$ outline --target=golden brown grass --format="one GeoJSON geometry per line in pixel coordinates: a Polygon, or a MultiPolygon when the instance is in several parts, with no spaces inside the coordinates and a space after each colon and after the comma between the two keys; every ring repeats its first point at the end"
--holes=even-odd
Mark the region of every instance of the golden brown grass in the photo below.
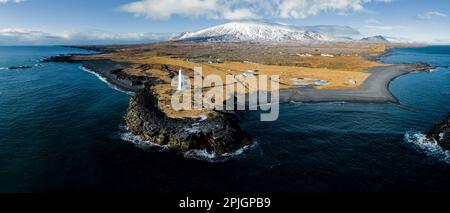
{"type": "MultiPolygon", "coordinates": [[[[148,76],[160,79],[165,83],[153,87],[158,95],[159,106],[168,116],[173,118],[196,117],[213,113],[207,110],[175,111],[170,107],[171,98],[176,88],[171,86],[171,78],[178,69],[184,69],[188,77],[193,78],[193,71],[195,67],[202,67],[203,76],[217,75],[225,82],[225,75],[234,75],[235,81],[231,84],[240,84],[246,78],[242,75],[248,70],[254,71],[255,75],[279,75],[280,89],[301,87],[296,85],[292,79],[309,78],[327,81],[331,83],[323,86],[315,86],[316,89],[358,89],[371,74],[365,70],[372,67],[385,65],[377,62],[365,60],[359,53],[377,53],[387,47],[375,46],[365,46],[360,48],[352,46],[347,54],[337,54],[333,57],[316,56],[302,57],[299,53],[301,48],[283,47],[290,49],[285,52],[257,46],[265,51],[247,53],[245,48],[240,49],[234,44],[229,45],[233,47],[211,44],[200,44],[196,46],[192,44],[182,44],[162,43],[148,46],[129,47],[113,53],[86,57],[109,59],[120,62],[127,62],[133,64],[132,68],[125,70],[128,74],[136,76],[148,76]],[[220,58],[224,63],[212,64],[191,63],[187,59],[194,55],[197,59],[220,58]],[[245,58],[246,54],[254,60],[261,63],[246,62],[245,58]],[[151,65],[151,69],[142,70],[141,65],[151,65]],[[270,57],[270,62],[265,63],[266,57],[270,57]],[[355,54],[352,54],[353,48],[357,50],[355,54]],[[161,67],[169,68],[172,73],[161,67]],[[209,53],[201,55],[204,51],[209,53]],[[280,62],[273,66],[274,62],[280,62]]],[[[337,50],[331,49],[335,52],[343,52],[344,46],[337,50]]],[[[208,92],[209,88],[203,88],[204,92],[208,92]]],[[[256,88],[250,88],[250,92],[254,92],[256,88]]]]}

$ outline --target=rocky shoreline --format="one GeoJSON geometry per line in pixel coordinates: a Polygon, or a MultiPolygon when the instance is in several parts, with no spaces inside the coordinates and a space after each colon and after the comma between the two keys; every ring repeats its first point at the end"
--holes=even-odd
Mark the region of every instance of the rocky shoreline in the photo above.
{"type": "Polygon", "coordinates": [[[31,66],[10,66],[12,67],[0,68],[0,69],[5,70],[28,70],[34,68],[31,66]]]}

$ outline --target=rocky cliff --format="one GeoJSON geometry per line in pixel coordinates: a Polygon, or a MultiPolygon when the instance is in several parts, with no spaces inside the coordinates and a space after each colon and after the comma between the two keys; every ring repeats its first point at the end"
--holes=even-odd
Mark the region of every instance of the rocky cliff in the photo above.
{"type": "Polygon", "coordinates": [[[205,120],[190,118],[176,119],[170,118],[157,107],[157,95],[152,91],[151,87],[147,87],[137,92],[131,100],[129,108],[125,118],[127,125],[132,133],[139,136],[146,141],[150,141],[156,144],[169,147],[171,149],[180,151],[199,150],[205,150],[219,154],[232,153],[248,145],[250,145],[251,141],[248,135],[241,129],[234,113],[232,112],[218,112],[214,117],[210,117],[205,120]]]}
{"type": "Polygon", "coordinates": [[[445,119],[442,122],[435,125],[428,131],[427,136],[430,139],[434,140],[443,148],[450,151],[450,112],[445,119]]]}

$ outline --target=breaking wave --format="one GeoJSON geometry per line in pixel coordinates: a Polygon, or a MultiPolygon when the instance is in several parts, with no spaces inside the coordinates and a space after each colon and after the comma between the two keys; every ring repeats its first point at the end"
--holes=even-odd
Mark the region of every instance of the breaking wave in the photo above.
{"type": "Polygon", "coordinates": [[[425,152],[428,156],[433,157],[450,164],[450,152],[443,149],[438,145],[436,141],[428,139],[425,134],[418,132],[410,131],[405,134],[405,141],[408,143],[414,144],[418,150],[425,152]]]}
{"type": "Polygon", "coordinates": [[[252,145],[249,145],[242,148],[232,153],[219,154],[205,150],[192,150],[188,151],[183,154],[184,157],[189,159],[193,159],[205,161],[213,163],[216,163],[225,162],[232,159],[236,159],[240,158],[245,157],[245,153],[251,149],[252,149],[258,145],[258,143],[253,141],[252,145]]]}
{"type": "Polygon", "coordinates": [[[9,68],[7,67],[0,67],[0,70],[9,70],[9,68]]]}
{"type": "MultiPolygon", "coordinates": [[[[240,149],[233,153],[219,154],[205,150],[191,150],[180,154],[184,157],[188,159],[193,159],[210,162],[211,163],[216,163],[225,162],[232,159],[237,159],[245,156],[245,153],[249,150],[257,146],[258,142],[253,142],[252,145],[246,146],[240,149]]],[[[148,141],[143,140],[140,136],[136,136],[129,131],[127,127],[123,126],[120,134],[120,138],[124,141],[134,144],[137,147],[146,150],[164,152],[170,151],[170,147],[168,145],[162,146],[158,144],[148,141]]]]}
{"type": "Polygon", "coordinates": [[[99,74],[83,66],[81,66],[78,68],[84,71],[94,75],[100,80],[105,83],[111,88],[120,92],[125,93],[129,95],[133,95],[133,93],[131,92],[125,91],[121,89],[107,81],[107,79],[99,74]]]}
{"type": "Polygon", "coordinates": [[[159,151],[168,151],[170,147],[166,146],[162,146],[152,142],[143,140],[140,136],[133,135],[132,133],[127,130],[121,133],[120,134],[120,138],[124,141],[129,142],[140,148],[147,150],[151,149],[155,149],[155,148],[159,151]]]}

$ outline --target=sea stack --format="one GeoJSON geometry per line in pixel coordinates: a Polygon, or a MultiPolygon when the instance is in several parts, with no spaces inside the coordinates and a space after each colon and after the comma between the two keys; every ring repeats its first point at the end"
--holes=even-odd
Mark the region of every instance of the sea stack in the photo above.
{"type": "Polygon", "coordinates": [[[437,142],[443,149],[448,150],[450,151],[450,112],[441,123],[435,125],[431,128],[427,134],[427,138],[428,138],[437,142]]]}

